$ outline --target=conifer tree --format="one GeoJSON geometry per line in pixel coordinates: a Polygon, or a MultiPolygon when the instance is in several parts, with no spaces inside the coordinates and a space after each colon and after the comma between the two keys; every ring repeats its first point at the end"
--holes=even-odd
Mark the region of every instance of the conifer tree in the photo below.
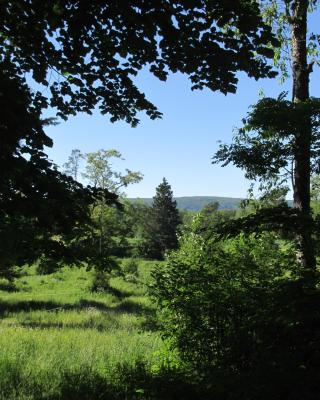
{"type": "Polygon", "coordinates": [[[170,185],[164,177],[163,180],[156,189],[156,194],[153,199],[153,204],[150,213],[150,217],[147,226],[146,232],[147,236],[149,256],[160,259],[163,258],[166,251],[174,249],[178,247],[177,229],[181,221],[176,201],[173,198],[173,193],[170,185]]]}

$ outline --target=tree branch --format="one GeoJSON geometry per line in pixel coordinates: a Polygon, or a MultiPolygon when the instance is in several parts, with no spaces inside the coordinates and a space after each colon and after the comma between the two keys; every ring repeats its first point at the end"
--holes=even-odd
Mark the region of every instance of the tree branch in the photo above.
{"type": "Polygon", "coordinates": [[[290,12],[290,0],[284,0],[285,6],[285,14],[289,24],[292,24],[293,22],[293,18],[290,12]]]}

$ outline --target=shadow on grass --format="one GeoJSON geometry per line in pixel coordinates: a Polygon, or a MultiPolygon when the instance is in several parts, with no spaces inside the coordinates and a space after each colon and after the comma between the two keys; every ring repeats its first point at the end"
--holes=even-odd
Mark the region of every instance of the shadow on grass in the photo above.
{"type": "Polygon", "coordinates": [[[21,300],[12,302],[3,300],[0,299],[0,315],[2,315],[6,312],[35,311],[41,310],[46,311],[73,310],[84,310],[88,308],[96,308],[97,310],[106,312],[111,311],[119,313],[140,314],[153,314],[154,310],[153,308],[140,304],[129,299],[123,301],[115,306],[109,306],[102,302],[94,300],[81,299],[76,303],[61,303],[49,300],[50,301],[38,300],[21,300]]]}
{"type": "Polygon", "coordinates": [[[21,290],[15,286],[14,282],[2,280],[0,280],[0,290],[6,292],[17,292],[21,290]]]}
{"type": "Polygon", "coordinates": [[[136,295],[137,295],[136,291],[133,289],[131,290],[127,288],[125,290],[121,290],[109,284],[104,287],[98,287],[97,290],[92,290],[92,293],[99,293],[110,294],[116,297],[120,300],[136,295]]]}
{"type": "Polygon", "coordinates": [[[115,296],[116,297],[120,299],[123,299],[131,296],[131,294],[126,292],[124,292],[120,290],[109,285],[107,289],[106,288],[105,293],[108,293],[115,296]]]}
{"type": "Polygon", "coordinates": [[[129,299],[127,299],[118,304],[117,306],[113,307],[113,310],[119,313],[137,314],[139,315],[143,314],[145,315],[149,315],[154,313],[154,310],[150,307],[140,304],[129,299]]]}
{"type": "Polygon", "coordinates": [[[82,299],[80,299],[78,303],[67,305],[64,308],[67,310],[76,310],[81,311],[90,308],[94,308],[98,310],[103,312],[107,312],[111,310],[111,307],[102,302],[94,300],[82,299]]]}
{"type": "Polygon", "coordinates": [[[13,361],[8,359],[4,361],[2,372],[0,377],[1,389],[0,393],[1,399],[66,400],[205,400],[281,400],[285,399],[298,400],[313,400],[319,398],[319,381],[317,372],[312,372],[310,380],[310,371],[293,375],[295,379],[285,371],[276,370],[265,376],[248,373],[247,370],[234,372],[230,375],[223,370],[216,370],[216,374],[212,375],[209,381],[194,373],[185,370],[181,364],[173,368],[163,366],[155,372],[151,373],[149,368],[144,362],[139,362],[134,365],[112,365],[106,376],[88,365],[63,366],[61,370],[54,374],[54,381],[50,373],[38,375],[36,371],[30,373],[26,376],[23,363],[18,360],[13,361]]]}
{"type": "MultiPolygon", "coordinates": [[[[158,327],[156,319],[156,314],[154,309],[127,299],[115,306],[109,306],[102,302],[94,300],[81,299],[79,302],[72,304],[63,304],[52,301],[22,300],[24,301],[7,302],[0,299],[0,317],[5,317],[6,314],[11,313],[38,311],[45,311],[54,313],[64,311],[79,311],[88,312],[91,308],[108,314],[110,318],[116,317],[122,314],[130,314],[138,316],[145,316],[146,320],[141,324],[141,328],[148,331],[157,330],[158,327]]],[[[60,328],[96,329],[100,331],[107,329],[108,325],[107,321],[104,323],[93,315],[90,320],[85,321],[78,323],[68,323],[49,321],[34,321],[26,319],[26,321],[20,321],[19,324],[26,327],[44,329],[53,328],[62,329],[60,328]]]]}
{"type": "MultiPolygon", "coordinates": [[[[203,400],[198,391],[198,387],[186,376],[174,370],[159,371],[156,375],[150,373],[142,362],[132,366],[122,365],[120,366],[114,365],[110,376],[106,377],[85,367],[79,366],[78,370],[68,371],[61,371],[59,379],[53,393],[49,394],[44,398],[47,400],[121,400],[127,399],[136,400],[203,400]]],[[[48,381],[35,380],[34,384],[24,381],[24,377],[19,368],[15,372],[15,380],[17,387],[11,384],[13,379],[7,379],[6,387],[1,388],[6,397],[11,399],[12,393],[22,399],[27,394],[30,398],[39,400],[44,399],[43,394],[43,388],[51,387],[48,381]]]]}
{"type": "Polygon", "coordinates": [[[62,400],[75,400],[82,399],[93,400],[97,399],[104,400],[121,400],[125,399],[138,400],[199,400],[203,398],[198,391],[198,388],[186,377],[174,371],[169,371],[159,372],[156,377],[147,372],[143,364],[139,364],[130,368],[124,365],[115,372],[115,379],[108,381],[99,375],[87,376],[72,374],[65,374],[60,394],[62,400]]]}
{"type": "Polygon", "coordinates": [[[8,301],[0,300],[0,316],[2,316],[6,313],[26,311],[35,311],[39,310],[48,311],[62,306],[61,304],[56,302],[50,301],[25,300],[18,301],[12,302],[8,301]]]}

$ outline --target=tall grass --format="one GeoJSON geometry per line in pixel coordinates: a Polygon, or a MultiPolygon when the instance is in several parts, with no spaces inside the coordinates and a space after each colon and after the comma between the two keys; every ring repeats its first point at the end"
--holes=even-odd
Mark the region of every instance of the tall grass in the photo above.
{"type": "Polygon", "coordinates": [[[146,294],[146,287],[149,277],[150,262],[140,262],[137,282],[128,282],[120,277],[113,277],[110,281],[110,288],[105,292],[91,293],[92,273],[84,269],[74,269],[66,268],[48,276],[39,276],[35,274],[35,269],[27,270],[27,274],[16,281],[16,291],[0,290],[0,399],[12,400],[97,399],[127,399],[176,398],[177,392],[186,385],[178,370],[179,362],[176,355],[170,353],[157,331],[156,310],[146,294]]]}

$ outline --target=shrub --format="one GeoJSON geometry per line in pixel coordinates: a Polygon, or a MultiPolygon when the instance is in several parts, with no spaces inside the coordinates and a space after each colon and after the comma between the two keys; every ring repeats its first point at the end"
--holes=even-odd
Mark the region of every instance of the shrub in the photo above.
{"type": "Polygon", "coordinates": [[[110,273],[96,269],[94,269],[93,274],[93,278],[91,288],[91,292],[102,292],[107,291],[110,287],[109,280],[110,282],[110,273]]]}
{"type": "Polygon", "coordinates": [[[138,261],[134,258],[131,258],[123,260],[121,267],[121,270],[124,275],[131,275],[138,276],[138,265],[139,267],[138,261]]]}
{"type": "Polygon", "coordinates": [[[180,239],[180,249],[170,254],[166,262],[153,271],[154,282],[152,290],[162,311],[162,324],[164,332],[178,348],[183,359],[192,366],[208,385],[218,385],[214,388],[216,399],[268,399],[273,398],[312,399],[319,385],[320,339],[316,333],[320,323],[319,314],[316,310],[320,302],[320,293],[303,293],[295,274],[295,258],[293,246],[281,240],[273,233],[246,236],[242,234],[236,238],[224,240],[208,239],[197,233],[196,226],[180,239]]]}

